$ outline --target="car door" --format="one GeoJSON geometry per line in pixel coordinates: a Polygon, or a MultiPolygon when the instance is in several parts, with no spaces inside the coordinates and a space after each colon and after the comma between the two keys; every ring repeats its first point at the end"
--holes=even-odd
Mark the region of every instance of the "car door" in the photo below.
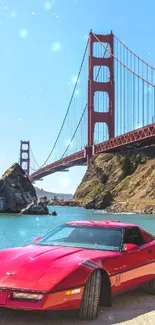
{"type": "Polygon", "coordinates": [[[108,270],[110,274],[110,278],[112,289],[112,293],[116,294],[123,291],[126,291],[140,285],[140,284],[150,280],[154,277],[155,269],[154,265],[155,247],[152,242],[147,242],[145,238],[138,227],[134,226],[135,227],[125,227],[123,230],[122,246],[128,244],[132,244],[137,245],[133,249],[123,250],[113,256],[110,260],[104,261],[104,267],[108,270]]]}
{"type": "Polygon", "coordinates": [[[140,285],[140,284],[150,280],[154,277],[155,272],[154,263],[153,244],[149,242],[147,243],[141,232],[141,230],[137,227],[129,227],[124,229],[124,244],[134,244],[138,246],[133,250],[122,251],[121,255],[122,265],[123,263],[121,278],[121,289],[124,290],[140,285]]]}
{"type": "Polygon", "coordinates": [[[142,233],[147,243],[146,243],[145,247],[142,247],[142,249],[145,249],[146,247],[147,253],[145,265],[144,269],[143,267],[143,272],[145,271],[146,278],[146,282],[148,279],[148,281],[155,277],[155,236],[142,229],[142,233]]]}

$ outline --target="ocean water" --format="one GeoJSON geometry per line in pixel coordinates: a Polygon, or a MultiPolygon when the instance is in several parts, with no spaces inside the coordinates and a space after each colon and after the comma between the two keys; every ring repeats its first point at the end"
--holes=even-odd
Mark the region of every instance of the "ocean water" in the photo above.
{"type": "Polygon", "coordinates": [[[62,207],[49,207],[50,211],[56,210],[58,216],[26,216],[11,214],[13,215],[5,214],[0,214],[0,249],[12,247],[23,246],[27,245],[32,243],[35,238],[44,235],[51,230],[61,224],[67,221],[84,220],[93,220],[114,219],[138,224],[147,230],[155,234],[155,215],[125,214],[107,214],[102,211],[87,210],[80,208],[62,207]]]}

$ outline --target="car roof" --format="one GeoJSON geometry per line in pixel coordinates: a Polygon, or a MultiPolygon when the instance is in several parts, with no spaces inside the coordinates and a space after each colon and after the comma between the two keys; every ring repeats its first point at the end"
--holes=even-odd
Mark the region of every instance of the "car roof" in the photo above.
{"type": "Polygon", "coordinates": [[[92,226],[99,226],[104,227],[111,226],[109,227],[120,228],[133,227],[137,227],[141,228],[140,227],[134,224],[122,222],[118,220],[105,220],[97,221],[93,221],[89,220],[91,221],[76,221],[68,222],[65,224],[71,225],[92,226]]]}

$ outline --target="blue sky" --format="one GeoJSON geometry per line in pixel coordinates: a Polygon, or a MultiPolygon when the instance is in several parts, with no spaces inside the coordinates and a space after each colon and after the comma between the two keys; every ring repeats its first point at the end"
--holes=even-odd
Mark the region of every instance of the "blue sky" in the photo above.
{"type": "MultiPolygon", "coordinates": [[[[155,67],[155,48],[154,39],[155,31],[154,22],[155,4],[154,0],[140,0],[113,0],[109,1],[99,0],[57,0],[53,1],[33,0],[1,0],[0,5],[0,95],[1,120],[0,127],[0,175],[12,164],[19,159],[20,140],[30,140],[32,148],[39,165],[43,164],[52,147],[62,122],[71,94],[71,89],[70,85],[78,72],[81,59],[90,29],[92,28],[95,33],[109,33],[111,30],[135,52],[155,67]]],[[[41,182],[37,182],[38,186],[50,191],[70,193],[74,191],[81,181],[85,171],[84,167],[72,168],[68,173],[58,173],[47,177],[41,182]]]]}

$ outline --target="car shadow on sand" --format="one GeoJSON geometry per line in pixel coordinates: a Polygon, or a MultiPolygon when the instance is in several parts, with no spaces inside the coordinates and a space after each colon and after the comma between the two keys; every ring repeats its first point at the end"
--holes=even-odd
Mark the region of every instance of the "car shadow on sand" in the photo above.
{"type": "MultiPolygon", "coordinates": [[[[113,308],[101,308],[97,319],[93,323],[97,325],[112,325],[119,324],[124,322],[131,321],[130,325],[132,322],[135,318],[140,316],[145,317],[147,313],[153,312],[153,316],[150,317],[155,317],[155,296],[149,296],[140,291],[134,291],[115,298],[113,302],[113,308]]],[[[56,325],[74,325],[72,324],[79,325],[84,322],[79,320],[76,312],[71,312],[67,311],[63,312],[50,312],[52,311],[38,312],[16,311],[14,310],[0,309],[0,325],[56,325]]],[[[146,317],[144,323],[140,320],[139,324],[146,324],[147,322],[146,317]]],[[[91,325],[93,321],[86,321],[87,325],[91,325]]]]}

